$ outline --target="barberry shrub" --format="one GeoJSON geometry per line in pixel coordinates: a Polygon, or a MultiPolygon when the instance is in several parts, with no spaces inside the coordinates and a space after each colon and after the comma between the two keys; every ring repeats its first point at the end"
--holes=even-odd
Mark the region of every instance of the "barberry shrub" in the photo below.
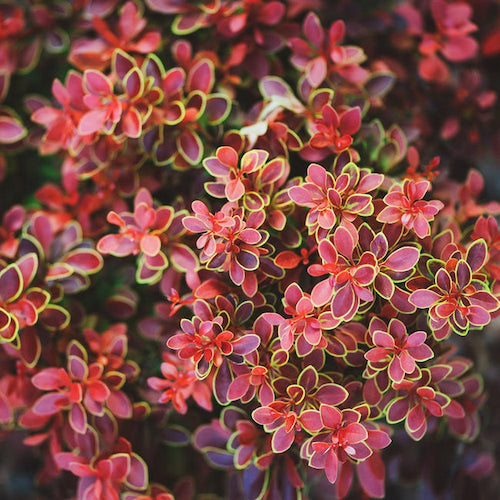
{"type": "Polygon", "coordinates": [[[445,0],[362,3],[313,0],[79,0],[41,3],[0,3],[0,172],[3,216],[0,233],[0,436],[7,443],[23,443],[37,465],[32,477],[41,496],[85,500],[181,500],[217,498],[259,500],[385,497],[386,468],[394,485],[402,482],[409,462],[424,498],[453,498],[461,484],[437,485],[434,475],[448,460],[448,477],[484,478],[494,467],[492,448],[481,439],[480,422],[486,395],[476,358],[500,309],[500,203],[485,200],[482,167],[500,148],[492,58],[500,54],[498,2],[445,0]]]}

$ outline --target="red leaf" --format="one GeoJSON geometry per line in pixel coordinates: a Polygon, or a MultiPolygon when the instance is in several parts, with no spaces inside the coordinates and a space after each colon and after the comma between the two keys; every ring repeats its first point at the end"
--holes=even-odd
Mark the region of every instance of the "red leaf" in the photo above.
{"type": "Polygon", "coordinates": [[[88,388],[90,395],[94,400],[98,402],[102,402],[106,401],[110,394],[108,387],[100,380],[96,380],[88,384],[88,388]]]}
{"type": "Polygon", "coordinates": [[[355,107],[343,112],[340,117],[340,123],[339,127],[341,134],[353,136],[360,128],[361,124],[361,110],[359,107],[355,107]]]}
{"type": "Polygon", "coordinates": [[[350,231],[343,226],[339,226],[335,231],[334,236],[334,245],[338,252],[346,257],[351,258],[355,243],[351,234],[350,231]]]}
{"type": "Polygon", "coordinates": [[[449,72],[448,68],[444,62],[436,56],[430,56],[421,60],[419,66],[419,72],[422,78],[426,80],[439,82],[440,83],[446,83],[449,78],[449,72]]]}
{"type": "Polygon", "coordinates": [[[500,28],[497,28],[486,36],[482,44],[482,53],[487,57],[495,56],[500,53],[500,28]]]}
{"type": "Polygon", "coordinates": [[[240,179],[233,179],[226,184],[225,191],[226,196],[229,201],[234,202],[239,200],[245,193],[245,189],[244,185],[240,179]]]}
{"type": "Polygon", "coordinates": [[[296,268],[299,264],[301,262],[302,258],[290,250],[286,250],[281,252],[276,256],[275,260],[275,264],[280,267],[286,269],[291,269],[296,268]]]}
{"type": "Polygon", "coordinates": [[[210,299],[215,297],[219,295],[223,295],[227,293],[230,289],[228,285],[221,281],[213,279],[211,279],[204,282],[195,289],[194,294],[197,298],[204,299],[210,299]]]}
{"type": "Polygon", "coordinates": [[[477,54],[479,46],[476,40],[468,36],[462,36],[458,37],[454,37],[450,38],[446,41],[442,50],[442,54],[449,60],[455,62],[461,62],[473,58],[477,54]]]}
{"type": "Polygon", "coordinates": [[[110,81],[105,75],[98,71],[90,69],[85,71],[83,77],[83,83],[86,89],[92,94],[101,96],[105,97],[112,94],[112,86],[110,81]]]}

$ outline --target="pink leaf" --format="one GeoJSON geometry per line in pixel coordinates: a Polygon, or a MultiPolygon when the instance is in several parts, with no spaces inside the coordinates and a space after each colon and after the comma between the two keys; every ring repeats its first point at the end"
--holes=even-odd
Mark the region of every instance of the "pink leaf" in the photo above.
{"type": "Polygon", "coordinates": [[[466,260],[470,267],[472,272],[476,272],[480,270],[484,265],[487,259],[487,246],[484,240],[480,239],[472,243],[467,252],[466,260]]]}
{"type": "Polygon", "coordinates": [[[49,391],[54,390],[63,385],[60,375],[60,372],[58,368],[47,368],[32,377],[31,381],[35,387],[41,390],[49,391]]]}
{"type": "Polygon", "coordinates": [[[85,88],[92,94],[104,97],[109,96],[112,92],[112,87],[111,83],[107,77],[100,72],[95,70],[89,69],[84,72],[83,81],[85,88]]]}
{"type": "Polygon", "coordinates": [[[335,231],[334,236],[334,244],[337,251],[346,257],[351,258],[355,245],[355,243],[351,234],[348,229],[343,226],[339,226],[335,231]]]}
{"type": "Polygon", "coordinates": [[[260,344],[260,338],[258,335],[249,333],[232,342],[233,352],[240,355],[246,355],[256,350],[260,344]]]}
{"type": "Polygon", "coordinates": [[[12,144],[20,140],[27,135],[27,131],[21,123],[20,121],[15,118],[8,116],[0,116],[0,144],[12,144]]]}
{"type": "Polygon", "coordinates": [[[321,420],[322,420],[324,426],[329,429],[336,429],[338,425],[342,422],[342,413],[337,409],[332,406],[323,404],[320,407],[321,420]]]}
{"type": "Polygon", "coordinates": [[[355,296],[353,287],[348,283],[335,293],[332,303],[332,312],[335,318],[340,318],[345,317],[351,310],[355,302],[355,296]]]}
{"type": "Polygon", "coordinates": [[[441,51],[444,56],[449,60],[453,62],[461,62],[473,58],[477,54],[479,46],[476,40],[468,36],[451,37],[446,41],[441,51]]]}
{"type": "Polygon", "coordinates": [[[17,299],[21,293],[23,288],[23,278],[20,270],[15,264],[11,264],[0,271],[0,299],[4,305],[17,299]]]}
{"type": "Polygon", "coordinates": [[[0,392],[0,423],[6,424],[10,422],[12,418],[13,414],[12,413],[12,409],[7,399],[4,394],[0,392]]]}
{"type": "Polygon", "coordinates": [[[334,450],[329,450],[326,455],[325,466],[325,473],[329,482],[333,484],[337,479],[338,471],[338,467],[339,463],[338,458],[334,450]]]}
{"type": "Polygon", "coordinates": [[[385,495],[385,465],[379,454],[375,453],[365,460],[358,463],[357,466],[357,473],[361,485],[366,494],[370,497],[377,498],[383,498],[385,495]]]}
{"type": "Polygon", "coordinates": [[[315,306],[319,307],[325,304],[331,300],[333,293],[333,286],[328,278],[316,284],[313,289],[311,294],[311,298],[315,306]]]}
{"type": "Polygon", "coordinates": [[[468,307],[467,318],[472,325],[477,326],[484,326],[488,324],[491,320],[490,314],[486,310],[479,306],[475,305],[472,305],[468,307]]]}
{"type": "Polygon", "coordinates": [[[137,109],[131,106],[122,117],[121,125],[126,136],[132,138],[138,138],[141,136],[142,128],[142,119],[137,109]]]}
{"type": "Polygon", "coordinates": [[[327,67],[325,58],[322,55],[311,60],[308,64],[305,71],[306,71],[307,78],[310,83],[312,87],[316,88],[325,80],[327,73],[327,67]]]}
{"type": "Polygon", "coordinates": [[[130,458],[130,463],[129,472],[127,477],[127,481],[134,489],[139,490],[144,490],[148,485],[148,469],[146,464],[143,459],[134,454],[132,454],[130,458]]]}
{"type": "Polygon", "coordinates": [[[123,84],[126,90],[128,97],[132,101],[138,99],[141,95],[143,91],[144,87],[144,83],[143,78],[141,71],[137,68],[132,68],[127,74],[124,79],[123,84]]]}
{"type": "Polygon", "coordinates": [[[416,431],[425,425],[426,420],[425,418],[425,414],[421,405],[419,404],[410,410],[407,416],[407,423],[409,430],[416,431]]]}
{"type": "Polygon", "coordinates": [[[312,202],[312,198],[310,194],[304,187],[300,186],[295,186],[289,189],[289,195],[292,200],[299,205],[305,206],[309,206],[312,202]]]}
{"type": "Polygon", "coordinates": [[[393,271],[400,272],[407,271],[413,268],[416,264],[418,260],[420,255],[420,251],[416,248],[412,247],[402,247],[390,254],[386,260],[384,264],[386,267],[393,271]]]}
{"type": "Polygon", "coordinates": [[[84,434],[87,426],[87,417],[85,411],[82,406],[82,405],[78,403],[73,403],[69,415],[69,423],[72,429],[76,432],[80,434],[84,434]]]}
{"type": "Polygon", "coordinates": [[[308,431],[312,433],[320,431],[324,427],[321,419],[320,414],[317,410],[306,410],[301,413],[300,417],[300,421],[304,428],[308,431]]]}
{"type": "Polygon", "coordinates": [[[180,135],[177,141],[178,146],[180,151],[182,155],[190,164],[195,165],[199,164],[203,155],[203,146],[201,140],[198,135],[194,132],[186,128],[180,135]]]}
{"type": "Polygon", "coordinates": [[[100,131],[104,128],[108,115],[107,109],[96,109],[88,112],[84,114],[80,120],[78,127],[78,133],[81,135],[89,135],[100,131]]]}
{"type": "Polygon", "coordinates": [[[435,304],[439,299],[440,301],[441,296],[435,292],[430,290],[420,289],[412,293],[409,299],[409,302],[417,307],[422,308],[428,308],[435,304]]]}
{"type": "Polygon", "coordinates": [[[331,383],[326,383],[321,386],[316,393],[315,398],[321,403],[327,405],[336,406],[342,403],[346,400],[348,396],[348,392],[341,386],[337,384],[331,383]]]}
{"type": "Polygon", "coordinates": [[[229,201],[233,202],[239,200],[245,193],[245,189],[244,185],[240,179],[233,179],[226,184],[225,191],[226,196],[229,201]]]}
{"type": "Polygon", "coordinates": [[[188,86],[190,91],[197,90],[202,91],[205,95],[209,93],[213,86],[214,80],[214,71],[213,64],[207,59],[202,59],[190,70],[188,78],[188,86]]]}
{"type": "Polygon", "coordinates": [[[273,435],[272,440],[272,448],[275,453],[282,453],[288,450],[294,441],[295,433],[293,427],[289,433],[286,433],[285,426],[281,426],[283,427],[278,428],[273,435]]]}
{"type": "Polygon", "coordinates": [[[249,376],[239,376],[232,381],[228,389],[227,398],[231,401],[237,400],[245,395],[249,388],[249,376]]]}
{"type": "Polygon", "coordinates": [[[406,416],[409,410],[409,402],[408,398],[398,398],[393,401],[390,405],[387,410],[387,418],[388,422],[393,423],[403,420],[406,416]]]}

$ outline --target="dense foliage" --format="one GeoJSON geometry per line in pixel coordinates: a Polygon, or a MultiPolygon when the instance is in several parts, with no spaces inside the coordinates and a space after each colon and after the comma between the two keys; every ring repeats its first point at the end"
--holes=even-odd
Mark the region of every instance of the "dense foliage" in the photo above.
{"type": "Polygon", "coordinates": [[[449,449],[448,480],[441,484],[427,471],[439,461],[427,450],[412,465],[426,499],[453,490],[454,478],[468,476],[479,482],[494,469],[494,448],[478,438],[486,394],[464,337],[480,345],[500,309],[500,204],[483,196],[484,180],[479,170],[500,151],[495,69],[500,53],[500,6],[494,0],[412,0],[368,2],[313,0],[70,0],[21,2],[0,0],[0,162],[3,217],[0,232],[0,423],[5,443],[20,441],[31,449],[38,492],[52,499],[131,500],[383,498],[387,475],[395,485],[404,478],[411,450],[449,449]]]}

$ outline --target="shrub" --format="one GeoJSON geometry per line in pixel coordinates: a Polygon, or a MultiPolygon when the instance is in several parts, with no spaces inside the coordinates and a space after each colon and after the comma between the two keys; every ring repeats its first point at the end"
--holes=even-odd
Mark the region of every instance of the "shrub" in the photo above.
{"type": "Polygon", "coordinates": [[[352,2],[231,0],[194,2],[183,0],[85,0],[54,3],[0,4],[0,148],[5,203],[0,235],[0,422],[3,436],[22,436],[24,444],[41,453],[36,481],[56,498],[71,496],[82,500],[226,498],[263,499],[385,497],[386,465],[391,464],[393,481],[403,481],[406,450],[425,450],[423,443],[443,443],[452,450],[452,473],[481,478],[493,469],[493,458],[477,435],[486,392],[464,336],[470,335],[479,346],[500,308],[499,203],[482,199],[484,180],[478,169],[499,144],[492,58],[499,54],[498,27],[485,10],[499,13],[495,2],[429,1],[376,2],[377,9],[352,2]],[[39,172],[25,180],[23,161],[39,172]],[[464,442],[461,455],[449,436],[464,442]]]}

